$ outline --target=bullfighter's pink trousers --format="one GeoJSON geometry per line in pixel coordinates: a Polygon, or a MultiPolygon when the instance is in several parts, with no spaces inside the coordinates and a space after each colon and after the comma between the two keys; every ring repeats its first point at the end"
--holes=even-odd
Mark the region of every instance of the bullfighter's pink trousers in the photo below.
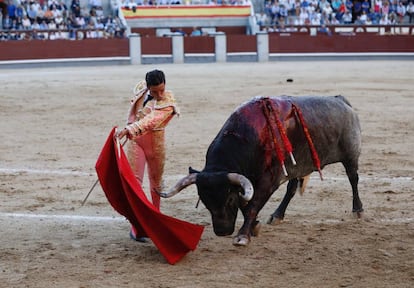
{"type": "Polygon", "coordinates": [[[164,170],[165,158],[165,153],[164,130],[158,130],[154,131],[151,131],[133,140],[129,141],[127,148],[127,153],[130,165],[137,179],[142,186],[143,182],[145,169],[146,167],[149,181],[151,198],[153,204],[157,210],[160,210],[160,197],[158,193],[162,191],[162,178],[164,170]]]}

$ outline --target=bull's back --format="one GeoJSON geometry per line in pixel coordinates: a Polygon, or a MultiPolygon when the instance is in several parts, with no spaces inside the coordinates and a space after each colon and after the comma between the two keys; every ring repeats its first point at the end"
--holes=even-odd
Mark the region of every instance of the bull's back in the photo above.
{"type": "MultiPolygon", "coordinates": [[[[356,162],[361,150],[361,130],[359,120],[357,115],[350,103],[344,96],[334,96],[324,97],[310,96],[308,97],[288,97],[301,111],[311,137],[321,161],[322,166],[333,163],[351,160],[356,162]]],[[[297,121],[293,132],[297,134],[301,127],[298,127],[297,121]]]]}
{"type": "MultiPolygon", "coordinates": [[[[274,136],[270,130],[278,131],[274,123],[269,123],[269,118],[267,106],[269,99],[272,103],[273,114],[280,120],[293,147],[293,153],[299,165],[293,166],[286,155],[286,165],[292,177],[307,175],[315,170],[309,145],[297,115],[294,111],[293,106],[297,107],[302,114],[317,153],[320,159],[322,167],[328,164],[343,161],[345,157],[356,159],[360,156],[361,134],[358,118],[350,104],[343,96],[331,96],[327,97],[313,96],[282,96],[278,97],[256,97],[240,106],[230,116],[208,149],[207,167],[225,166],[222,170],[245,172],[252,170],[248,173],[260,172],[263,164],[268,167],[280,167],[274,161],[275,157],[274,136]]],[[[280,142],[280,135],[276,140],[280,142]]]]}
{"type": "MultiPolygon", "coordinates": [[[[268,133],[269,127],[269,118],[266,118],[265,99],[270,99],[273,104],[273,112],[277,118],[281,121],[286,130],[286,133],[293,147],[293,153],[300,165],[294,167],[290,161],[286,160],[286,166],[299,175],[312,172],[315,168],[308,142],[296,111],[292,107],[296,106],[302,115],[317,153],[321,162],[321,167],[333,163],[345,161],[357,161],[361,148],[361,132],[359,120],[349,101],[344,96],[300,96],[296,97],[292,96],[280,96],[278,97],[256,97],[249,102],[242,105],[237,113],[242,114],[245,122],[244,125],[250,125],[253,131],[257,133],[256,137],[257,141],[263,148],[265,155],[270,151],[274,153],[274,145],[271,138],[275,136],[268,133]]],[[[271,123],[273,129],[278,130],[275,125],[271,123]]],[[[276,139],[281,142],[280,136],[276,139]]],[[[279,143],[283,148],[283,144],[279,143]]]]}

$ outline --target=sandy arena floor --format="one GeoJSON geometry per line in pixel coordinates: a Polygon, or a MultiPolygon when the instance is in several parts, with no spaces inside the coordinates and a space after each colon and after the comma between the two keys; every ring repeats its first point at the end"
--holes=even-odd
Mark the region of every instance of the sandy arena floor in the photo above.
{"type": "MultiPolygon", "coordinates": [[[[277,226],[263,225],[261,233],[247,248],[233,247],[231,237],[216,237],[213,232],[209,213],[202,204],[196,209],[197,198],[195,185],[173,198],[163,200],[161,207],[163,213],[194,223],[207,225],[198,247],[175,265],[169,265],[152,243],[138,244],[128,238],[129,224],[111,208],[98,184],[83,208],[81,202],[96,179],[94,164],[112,126],[123,125],[133,85],[153,66],[86,67],[1,70],[0,125],[3,136],[0,145],[0,287],[303,287],[414,287],[414,155],[414,100],[413,63],[402,61],[314,62],[294,62],[162,65],[158,67],[166,72],[168,88],[174,91],[181,109],[182,117],[173,119],[167,130],[167,159],[165,181],[169,187],[187,173],[188,165],[202,170],[207,147],[231,112],[241,103],[256,95],[345,95],[359,113],[363,131],[363,149],[360,161],[360,194],[365,210],[365,218],[359,221],[351,216],[352,198],[350,186],[340,163],[323,169],[325,180],[320,182],[317,173],[313,174],[306,193],[293,199],[283,224],[277,226]]],[[[282,184],[261,212],[260,219],[264,222],[280,202],[286,187],[282,184]]],[[[239,214],[236,230],[242,224],[239,214]]]]}

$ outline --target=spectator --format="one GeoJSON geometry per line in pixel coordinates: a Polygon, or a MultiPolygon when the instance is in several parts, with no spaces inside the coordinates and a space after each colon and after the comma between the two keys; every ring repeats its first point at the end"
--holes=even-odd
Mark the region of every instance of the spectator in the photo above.
{"type": "Polygon", "coordinates": [[[271,16],[270,14],[271,25],[276,25],[278,22],[280,7],[278,2],[276,1],[272,4],[271,9],[271,16]]]}
{"type": "Polygon", "coordinates": [[[47,20],[42,20],[42,22],[38,25],[40,25],[39,28],[39,30],[48,30],[48,25],[46,21],[47,20]]]}
{"type": "Polygon", "coordinates": [[[362,12],[362,6],[361,2],[357,0],[353,2],[353,8],[352,13],[354,22],[357,18],[359,17],[357,16],[360,16],[362,12]]]}
{"type": "Polygon", "coordinates": [[[346,0],[345,2],[346,10],[351,12],[352,14],[354,4],[352,0],[346,0]]]}
{"type": "Polygon", "coordinates": [[[108,16],[104,25],[105,30],[107,35],[111,38],[114,38],[115,34],[115,22],[112,17],[113,16],[108,16]]]}
{"type": "Polygon", "coordinates": [[[370,0],[364,0],[361,5],[362,9],[363,12],[364,10],[367,15],[368,15],[371,7],[371,3],[370,0]]]}
{"type": "Polygon", "coordinates": [[[308,0],[303,0],[301,3],[300,7],[303,8],[307,9],[309,7],[310,3],[308,0]]]}
{"type": "Polygon", "coordinates": [[[279,18],[282,18],[283,16],[283,22],[288,16],[288,10],[286,5],[285,4],[281,4],[280,6],[279,13],[279,18]]]}
{"type": "Polygon", "coordinates": [[[384,1],[381,7],[381,14],[387,16],[387,23],[388,21],[388,15],[390,12],[390,8],[389,3],[388,1],[384,1]]]}
{"type": "Polygon", "coordinates": [[[14,0],[10,0],[8,1],[7,10],[7,14],[8,16],[11,21],[10,24],[10,28],[12,25],[12,19],[13,21],[16,17],[16,8],[17,8],[15,4],[14,5],[14,0]]]}
{"type": "Polygon", "coordinates": [[[54,21],[55,19],[55,22],[58,27],[62,27],[61,26],[64,22],[63,16],[60,14],[59,14],[55,17],[54,21]]]}
{"type": "Polygon", "coordinates": [[[336,12],[335,18],[341,23],[343,23],[343,15],[345,14],[346,10],[345,2],[343,1],[340,5],[337,11],[336,12]]]}
{"type": "Polygon", "coordinates": [[[24,19],[23,18],[23,17],[26,13],[24,7],[20,4],[16,7],[15,14],[16,18],[24,19]]]}
{"type": "Polygon", "coordinates": [[[24,30],[28,30],[32,29],[32,25],[30,20],[26,14],[25,16],[23,16],[22,22],[22,26],[24,30]]]}
{"type": "Polygon", "coordinates": [[[340,19],[340,17],[338,20],[338,16],[337,13],[332,13],[331,18],[331,25],[339,25],[341,24],[340,19]]]}
{"type": "Polygon", "coordinates": [[[350,11],[348,9],[343,16],[342,19],[342,20],[344,24],[351,24],[352,22],[352,15],[350,11]]]}
{"type": "Polygon", "coordinates": [[[333,11],[336,12],[338,11],[340,7],[343,2],[342,0],[332,0],[332,3],[331,3],[333,11]]]}
{"type": "Polygon", "coordinates": [[[79,0],[72,0],[71,7],[71,11],[74,15],[76,17],[80,17],[81,13],[81,9],[80,2],[79,0]]]}
{"type": "Polygon", "coordinates": [[[295,10],[296,0],[287,0],[284,2],[284,6],[285,4],[287,11],[288,9],[288,15],[290,16],[294,16],[295,14],[295,10]]]}
{"type": "Polygon", "coordinates": [[[306,8],[302,7],[300,13],[299,17],[299,21],[300,25],[306,25],[310,24],[310,20],[308,12],[306,8]]]}
{"type": "Polygon", "coordinates": [[[59,0],[56,5],[56,9],[60,11],[63,15],[63,13],[67,13],[68,9],[64,1],[63,0],[59,0]]]}
{"type": "Polygon", "coordinates": [[[411,0],[407,6],[406,12],[409,17],[409,24],[414,23],[414,5],[412,1],[411,0]]]}
{"type": "Polygon", "coordinates": [[[102,1],[100,0],[89,0],[89,4],[90,8],[102,8],[102,1]]]}
{"type": "Polygon", "coordinates": [[[85,19],[81,14],[80,16],[75,18],[75,22],[77,27],[81,29],[85,29],[86,27],[86,23],[85,19]]]}
{"type": "Polygon", "coordinates": [[[396,12],[398,19],[398,23],[401,24],[403,23],[403,20],[406,14],[406,8],[401,1],[400,3],[399,1],[396,12]]]}
{"type": "Polygon", "coordinates": [[[396,19],[398,18],[396,13],[395,12],[391,12],[393,13],[390,13],[388,19],[389,25],[393,25],[397,24],[398,20],[396,19]]]}
{"type": "MultiPolygon", "coordinates": [[[[19,18],[14,18],[16,19],[12,20],[12,25],[11,30],[22,30],[22,26],[21,23],[20,23],[16,20],[19,18]]],[[[15,37],[12,39],[19,40],[17,39],[19,38],[15,37]]]]}
{"type": "Polygon", "coordinates": [[[324,7],[320,10],[323,12],[327,15],[331,15],[333,12],[333,10],[330,3],[328,2],[326,2],[324,7]]]}
{"type": "Polygon", "coordinates": [[[50,21],[54,19],[54,15],[53,13],[46,4],[44,4],[43,9],[44,13],[44,17],[47,23],[52,22],[50,21]]]}
{"type": "Polygon", "coordinates": [[[30,2],[30,6],[37,11],[39,10],[40,7],[41,9],[41,6],[38,0],[34,0],[33,2],[30,2]]]}
{"type": "Polygon", "coordinates": [[[3,18],[3,29],[6,30],[10,30],[12,27],[12,19],[8,16],[10,15],[4,15],[3,18]]]}
{"type": "Polygon", "coordinates": [[[197,27],[193,27],[193,29],[190,35],[191,36],[202,36],[203,34],[201,28],[197,27]]]}
{"type": "Polygon", "coordinates": [[[389,25],[388,16],[387,14],[382,14],[381,18],[379,22],[379,25],[389,25]]]}
{"type": "Polygon", "coordinates": [[[370,17],[367,17],[366,22],[365,20],[365,25],[372,25],[373,23],[370,17]]]}
{"type": "Polygon", "coordinates": [[[110,0],[111,15],[114,17],[115,17],[119,16],[119,7],[118,5],[119,1],[117,0],[110,0]]]}
{"type": "Polygon", "coordinates": [[[360,24],[361,24],[365,25],[367,21],[368,17],[367,13],[363,10],[359,18],[360,22],[360,24]]]}
{"type": "Polygon", "coordinates": [[[37,12],[37,20],[39,23],[40,24],[45,18],[45,12],[39,4],[37,12]]]}
{"type": "Polygon", "coordinates": [[[257,25],[261,26],[259,27],[268,26],[269,24],[269,19],[267,15],[263,12],[259,13],[261,14],[256,14],[256,21],[257,25]]]}
{"type": "Polygon", "coordinates": [[[89,31],[86,31],[86,38],[98,38],[98,34],[96,30],[95,32],[95,27],[96,27],[94,22],[91,20],[90,19],[86,27],[86,29],[89,31]]]}
{"type": "Polygon", "coordinates": [[[287,31],[286,26],[286,21],[285,19],[287,18],[283,17],[280,17],[279,19],[279,23],[276,30],[278,32],[285,32],[287,31]]]}
{"type": "Polygon", "coordinates": [[[361,19],[361,15],[358,15],[354,22],[355,25],[364,25],[364,23],[361,19]]]}
{"type": "Polygon", "coordinates": [[[332,36],[332,34],[329,28],[324,24],[323,24],[319,27],[318,32],[318,34],[323,34],[328,36],[332,36]]]}
{"type": "Polygon", "coordinates": [[[54,20],[55,19],[51,19],[48,24],[48,29],[51,30],[56,30],[57,28],[57,26],[54,20]]]}
{"type": "Polygon", "coordinates": [[[52,8],[49,8],[52,14],[52,18],[55,19],[59,16],[57,15],[62,15],[62,10],[57,9],[57,6],[51,5],[53,6],[49,6],[52,8]]]}
{"type": "Polygon", "coordinates": [[[32,24],[37,18],[37,6],[35,9],[34,5],[28,5],[27,12],[26,10],[27,14],[27,15],[31,22],[32,24]]]}
{"type": "Polygon", "coordinates": [[[381,18],[381,16],[380,12],[376,12],[375,9],[376,8],[371,8],[369,15],[368,13],[368,18],[372,24],[377,25],[378,25],[381,18]]]}
{"type": "Polygon", "coordinates": [[[309,15],[310,23],[312,25],[321,25],[322,15],[323,14],[319,13],[319,9],[315,10],[317,11],[311,11],[309,15]]]}
{"type": "Polygon", "coordinates": [[[69,39],[69,32],[65,30],[68,30],[67,24],[63,23],[59,26],[59,30],[54,34],[56,35],[56,39],[69,39]]]}
{"type": "Polygon", "coordinates": [[[122,20],[117,16],[114,17],[115,23],[115,37],[118,38],[124,38],[125,36],[125,34],[126,28],[122,22],[122,20]]]}
{"type": "Polygon", "coordinates": [[[397,11],[398,4],[398,0],[391,0],[390,4],[389,5],[389,12],[388,12],[389,14],[396,13],[397,11]]]}
{"type": "Polygon", "coordinates": [[[382,7],[382,0],[374,0],[374,12],[377,13],[381,13],[382,7]]]}
{"type": "Polygon", "coordinates": [[[32,24],[32,29],[35,30],[40,30],[40,25],[36,19],[35,19],[33,23],[32,24]]]}
{"type": "Polygon", "coordinates": [[[316,8],[317,6],[321,12],[322,11],[326,5],[327,2],[330,6],[330,3],[326,0],[319,0],[319,2],[314,3],[316,4],[316,8]]]}
{"type": "Polygon", "coordinates": [[[135,12],[136,11],[137,3],[133,0],[129,0],[126,5],[126,8],[135,12]]]}

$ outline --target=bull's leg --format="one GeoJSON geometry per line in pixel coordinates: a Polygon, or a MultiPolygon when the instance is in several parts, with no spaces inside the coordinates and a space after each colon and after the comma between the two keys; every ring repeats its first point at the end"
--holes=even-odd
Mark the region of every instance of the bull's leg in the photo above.
{"type": "MultiPolygon", "coordinates": [[[[256,227],[259,228],[260,226],[259,222],[257,219],[257,214],[256,210],[250,209],[246,207],[245,209],[241,209],[244,217],[244,222],[242,226],[239,230],[237,236],[234,237],[233,241],[233,245],[238,246],[246,246],[249,244],[251,235],[252,236],[257,236],[258,234],[258,230],[254,231],[256,227]]],[[[250,206],[250,204],[247,205],[250,206]]]]}
{"type": "Polygon", "coordinates": [[[273,214],[271,214],[267,222],[267,224],[274,224],[272,225],[279,224],[284,218],[286,209],[291,200],[295,194],[298,186],[299,180],[297,179],[290,179],[287,185],[287,190],[282,201],[278,207],[273,214]]]}
{"type": "Polygon", "coordinates": [[[359,177],[358,174],[358,165],[346,163],[343,163],[344,167],[345,167],[348,178],[352,188],[353,198],[353,213],[355,213],[358,218],[361,218],[363,214],[363,206],[361,201],[359,197],[358,186],[359,177]]]}
{"type": "Polygon", "coordinates": [[[269,195],[262,199],[254,199],[249,202],[246,206],[241,208],[242,213],[244,218],[244,222],[242,226],[239,230],[237,236],[233,240],[233,245],[238,246],[246,246],[249,244],[251,236],[258,236],[260,228],[260,223],[257,219],[258,214],[270,197],[271,193],[264,193],[260,192],[258,187],[255,192],[260,195],[269,195]]]}

